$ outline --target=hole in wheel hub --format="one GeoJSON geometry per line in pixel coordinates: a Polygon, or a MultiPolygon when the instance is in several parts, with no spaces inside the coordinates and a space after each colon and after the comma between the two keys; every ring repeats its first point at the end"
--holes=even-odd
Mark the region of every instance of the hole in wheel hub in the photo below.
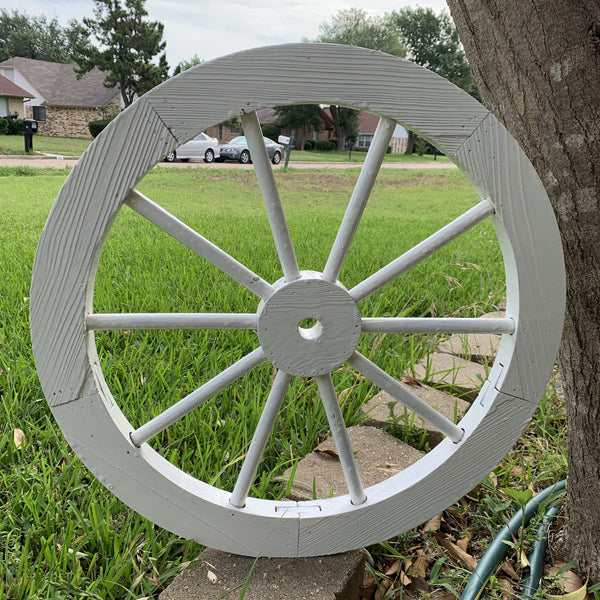
{"type": "Polygon", "coordinates": [[[302,320],[298,325],[298,331],[301,337],[308,340],[312,339],[316,339],[321,336],[323,332],[323,328],[320,322],[313,318],[308,318],[302,320]]]}
{"type": "Polygon", "coordinates": [[[322,279],[319,273],[303,272],[300,279],[289,282],[278,282],[272,295],[261,303],[258,312],[258,333],[261,345],[267,357],[275,366],[292,375],[308,377],[321,375],[332,371],[344,363],[355,350],[361,335],[361,320],[356,304],[342,285],[322,279]]]}

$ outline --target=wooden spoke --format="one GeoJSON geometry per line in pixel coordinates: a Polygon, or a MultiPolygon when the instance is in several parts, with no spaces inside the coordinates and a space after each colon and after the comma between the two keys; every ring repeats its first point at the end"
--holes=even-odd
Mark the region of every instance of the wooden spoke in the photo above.
{"type": "Polygon", "coordinates": [[[335,389],[330,374],[317,377],[318,388],[324,405],[330,427],[334,440],[348,488],[352,504],[359,505],[366,501],[366,494],[361,482],[354,455],[346,427],[343,418],[335,389]]]}
{"type": "Polygon", "coordinates": [[[240,508],[244,507],[246,500],[260,461],[262,457],[273,427],[291,380],[291,376],[281,371],[278,371],[248,451],[229,502],[234,506],[240,508]]]}
{"type": "Polygon", "coordinates": [[[365,298],[417,264],[494,213],[495,209],[491,202],[487,199],[482,201],[474,207],[393,261],[372,275],[350,290],[350,294],[357,302],[365,298]]]}
{"type": "Polygon", "coordinates": [[[257,323],[256,314],[219,313],[214,314],[210,313],[112,313],[98,314],[94,313],[86,315],[86,330],[110,330],[199,329],[256,329],[257,323]]]}
{"type": "Polygon", "coordinates": [[[244,131],[267,212],[275,244],[283,270],[285,281],[292,281],[300,277],[299,269],[292,242],[271,166],[268,157],[256,112],[241,115],[242,126],[244,131]]]}
{"type": "Polygon", "coordinates": [[[441,432],[455,442],[459,442],[463,437],[464,431],[431,407],[380,368],[358,352],[354,352],[352,356],[348,359],[348,363],[361,373],[377,386],[385,391],[405,406],[413,411],[429,423],[433,425],[441,432]]]}
{"type": "Polygon", "coordinates": [[[405,334],[418,333],[427,333],[494,334],[513,334],[515,330],[515,321],[510,318],[361,318],[362,333],[401,333],[405,334]]]}
{"type": "Polygon", "coordinates": [[[206,402],[238,379],[263,362],[266,358],[261,348],[258,348],[227,368],[196,390],[130,434],[130,438],[133,444],[139,447],[147,441],[206,402]]]}
{"type": "Polygon", "coordinates": [[[124,203],[200,256],[228,275],[247,289],[261,298],[269,297],[273,290],[272,286],[242,264],[155,203],[134,189],[125,199],[124,203]]]}
{"type": "Polygon", "coordinates": [[[379,122],[371,145],[369,149],[347,209],[341,224],[323,273],[323,278],[332,281],[337,281],[351,243],[369,198],[384,157],[390,143],[396,124],[392,119],[381,118],[379,122]]]}

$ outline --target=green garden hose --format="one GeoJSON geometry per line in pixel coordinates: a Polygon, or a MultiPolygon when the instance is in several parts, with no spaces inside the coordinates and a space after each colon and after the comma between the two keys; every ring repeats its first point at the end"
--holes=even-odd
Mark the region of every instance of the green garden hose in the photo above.
{"type": "Polygon", "coordinates": [[[535,539],[532,545],[532,550],[528,558],[530,565],[530,570],[528,575],[523,582],[523,588],[521,594],[521,598],[526,599],[532,598],[538,589],[542,573],[543,564],[548,542],[548,530],[551,524],[559,512],[560,506],[552,506],[546,512],[536,531],[535,539]]]}
{"type": "MultiPolygon", "coordinates": [[[[490,545],[479,561],[461,596],[460,600],[478,600],[486,584],[497,565],[504,556],[509,547],[506,542],[512,541],[514,533],[518,532],[520,527],[528,524],[531,519],[539,510],[543,502],[565,489],[567,480],[563,480],[545,489],[529,501],[524,508],[519,510],[502,529],[490,545]]],[[[536,589],[539,584],[539,574],[536,582],[534,578],[535,574],[541,572],[541,564],[532,567],[528,582],[528,589],[536,589]]],[[[532,553],[531,558],[539,562],[543,561],[545,546],[542,553],[542,548],[532,553]]]]}

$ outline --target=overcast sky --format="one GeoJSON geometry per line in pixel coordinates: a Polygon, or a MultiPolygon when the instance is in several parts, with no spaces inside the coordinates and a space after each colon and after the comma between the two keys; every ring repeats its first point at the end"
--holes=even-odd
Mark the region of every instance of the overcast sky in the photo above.
{"type": "MultiPolygon", "coordinates": [[[[165,27],[164,38],[167,43],[166,51],[169,64],[173,68],[182,60],[188,60],[195,54],[205,61],[244,49],[268,45],[300,41],[304,38],[313,39],[319,34],[319,25],[343,8],[356,6],[373,15],[381,15],[406,6],[417,6],[430,7],[437,13],[447,9],[445,0],[358,0],[354,2],[341,0],[145,0],[150,19],[162,22],[165,27]]],[[[93,16],[94,2],[90,0],[2,0],[1,8],[23,12],[31,16],[46,15],[49,19],[57,17],[63,27],[71,18],[80,19],[93,16]]]]}

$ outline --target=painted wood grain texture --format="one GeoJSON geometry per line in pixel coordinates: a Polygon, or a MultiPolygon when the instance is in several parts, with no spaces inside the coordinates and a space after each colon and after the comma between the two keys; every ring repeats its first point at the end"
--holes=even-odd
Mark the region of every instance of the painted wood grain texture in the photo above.
{"type": "MultiPolygon", "coordinates": [[[[419,524],[455,501],[479,482],[513,445],[532,415],[552,367],[560,337],[564,304],[564,272],[559,235],[550,205],[538,177],[516,143],[485,108],[444,79],[410,62],[369,50],[334,45],[294,44],[246,51],[212,61],[185,72],[154,89],[119,116],[92,144],[62,187],[43,230],[34,266],[31,294],[31,324],[33,349],[43,391],[68,442],[98,479],[135,510],[169,530],[218,549],[241,554],[271,556],[306,556],[341,552],[387,538],[419,524]],[[231,506],[228,494],[180,471],[146,444],[135,447],[129,437],[133,429],[106,385],[96,352],[93,332],[86,327],[86,315],[92,314],[95,270],[100,251],[113,219],[142,176],[168,152],[209,126],[261,108],[299,103],[336,103],[371,111],[403,124],[429,139],[461,167],[483,199],[489,197],[495,211],[493,220],[501,244],[507,272],[507,318],[515,322],[515,333],[503,335],[497,358],[477,400],[459,424],[465,433],[458,444],[446,439],[420,461],[399,474],[366,490],[366,502],[353,506],[347,496],[305,503],[277,502],[248,498],[243,509],[231,506]]],[[[268,303],[271,283],[262,286],[263,305],[268,303]]],[[[360,329],[360,318],[356,315],[349,320],[360,329]]],[[[298,319],[314,316],[299,310],[298,319]]]]}

